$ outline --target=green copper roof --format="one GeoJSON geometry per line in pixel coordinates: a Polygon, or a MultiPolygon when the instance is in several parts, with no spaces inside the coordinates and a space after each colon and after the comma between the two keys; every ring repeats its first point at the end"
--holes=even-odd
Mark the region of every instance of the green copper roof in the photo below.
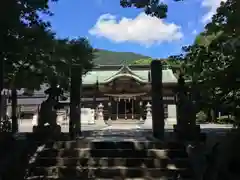
{"type": "MultiPolygon", "coordinates": [[[[88,85],[95,84],[97,81],[101,84],[108,83],[117,78],[125,76],[126,77],[130,77],[142,83],[147,83],[150,70],[143,69],[135,70],[129,68],[128,66],[124,65],[119,69],[115,70],[104,70],[98,69],[87,73],[83,78],[83,84],[90,84],[88,85]]],[[[163,77],[163,83],[177,83],[177,79],[173,73],[174,72],[170,69],[164,69],[163,71],[162,69],[163,77]]]]}

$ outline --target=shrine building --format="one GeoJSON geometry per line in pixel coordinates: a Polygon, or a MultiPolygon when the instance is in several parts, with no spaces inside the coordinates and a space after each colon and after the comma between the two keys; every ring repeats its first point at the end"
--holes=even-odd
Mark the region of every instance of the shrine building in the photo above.
{"type": "MultiPolygon", "coordinates": [[[[104,115],[108,118],[110,114],[112,120],[123,119],[139,119],[144,113],[145,106],[149,101],[151,104],[151,80],[150,65],[101,65],[92,69],[92,70],[82,77],[82,107],[96,109],[101,102],[104,107],[104,115]]],[[[165,117],[168,117],[169,105],[175,105],[175,89],[177,85],[177,79],[171,69],[165,66],[162,71],[163,93],[163,98],[165,110],[165,117]]],[[[18,104],[22,113],[30,113],[31,111],[35,111],[40,104],[46,97],[43,90],[46,90],[47,86],[42,86],[42,90],[36,91],[30,96],[24,95],[23,90],[20,90],[18,94],[18,104]]],[[[69,103],[69,99],[61,103],[69,103]]]]}

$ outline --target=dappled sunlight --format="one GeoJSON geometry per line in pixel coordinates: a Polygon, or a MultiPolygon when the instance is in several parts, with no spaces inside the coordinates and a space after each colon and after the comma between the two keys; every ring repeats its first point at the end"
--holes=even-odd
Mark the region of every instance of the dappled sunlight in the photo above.
{"type": "Polygon", "coordinates": [[[49,142],[45,145],[45,149],[39,154],[35,164],[34,169],[31,169],[33,177],[45,175],[45,178],[53,177],[64,178],[98,178],[128,178],[143,177],[147,178],[177,176],[179,170],[180,174],[187,170],[188,164],[183,153],[177,145],[171,144],[167,145],[167,142],[155,142],[147,140],[138,139],[138,137],[126,137],[121,134],[119,134],[117,141],[104,140],[105,136],[104,132],[99,132],[102,136],[103,139],[95,139],[96,133],[92,138],[90,136],[80,140],[60,141],[49,142]],[[170,149],[166,149],[167,146],[170,149]]]}

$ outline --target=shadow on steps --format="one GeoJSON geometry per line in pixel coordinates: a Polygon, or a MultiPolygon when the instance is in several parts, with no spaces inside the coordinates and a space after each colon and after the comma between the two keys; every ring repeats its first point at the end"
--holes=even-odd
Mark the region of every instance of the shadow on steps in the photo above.
{"type": "Polygon", "coordinates": [[[157,179],[170,178],[175,179],[179,176],[189,179],[191,179],[192,175],[189,165],[187,154],[184,148],[180,148],[181,146],[159,142],[145,141],[140,142],[138,141],[91,141],[84,139],[80,140],[70,141],[54,141],[47,143],[44,150],[40,152],[36,160],[28,170],[28,179],[66,179],[94,179],[98,178],[109,179],[107,178],[113,179],[117,178],[122,179],[130,178],[157,179]]]}

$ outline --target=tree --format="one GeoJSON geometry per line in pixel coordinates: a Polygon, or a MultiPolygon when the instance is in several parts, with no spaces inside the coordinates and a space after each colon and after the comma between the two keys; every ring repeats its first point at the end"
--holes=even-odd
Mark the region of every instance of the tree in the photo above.
{"type": "Polygon", "coordinates": [[[71,66],[72,64],[76,64],[82,67],[82,71],[83,75],[89,71],[90,70],[91,70],[94,65],[93,60],[95,58],[94,54],[96,50],[90,45],[89,41],[85,38],[79,38],[77,39],[70,40],[66,39],[61,39],[55,40],[54,45],[55,43],[53,53],[47,67],[44,68],[44,72],[46,81],[45,82],[50,84],[51,85],[58,84],[66,90],[68,90],[70,82],[71,70],[71,66]]]}
{"type": "Polygon", "coordinates": [[[240,35],[239,30],[239,23],[236,19],[239,15],[239,6],[237,1],[232,0],[228,0],[226,3],[222,3],[220,7],[217,11],[217,14],[213,16],[212,22],[207,25],[204,32],[199,35],[196,39],[195,43],[191,46],[185,49],[186,54],[185,57],[185,62],[186,72],[193,82],[197,82],[198,87],[201,91],[203,102],[211,102],[207,104],[213,107],[217,104],[221,104],[225,105],[231,103],[232,111],[239,102],[239,80],[240,74],[238,70],[239,62],[237,59],[239,55],[239,39],[240,35]]]}
{"type": "MultiPolygon", "coordinates": [[[[12,112],[13,132],[17,130],[16,105],[17,88],[19,88],[19,83],[23,87],[34,88],[39,87],[43,79],[41,68],[43,63],[47,63],[47,59],[49,58],[48,48],[53,38],[53,35],[50,30],[50,24],[39,18],[39,13],[50,15],[48,4],[49,0],[41,0],[36,3],[35,1],[17,0],[9,0],[2,4],[1,9],[1,16],[0,21],[2,26],[0,32],[0,68],[1,66],[0,75],[0,91],[1,93],[3,88],[11,88],[12,100],[12,112]]],[[[0,110],[0,118],[2,116],[0,110]]],[[[0,97],[0,103],[2,100],[0,97]]]]}
{"type": "Polygon", "coordinates": [[[147,58],[145,59],[140,59],[133,62],[133,64],[138,65],[150,65],[150,64],[152,60],[151,58],[147,58]]]}
{"type": "MultiPolygon", "coordinates": [[[[144,9],[145,13],[148,15],[154,16],[161,19],[167,17],[168,6],[160,0],[120,0],[120,3],[122,7],[126,8],[133,7],[141,9],[144,9]]],[[[179,1],[183,1],[181,0],[173,0],[177,2],[179,1]]]]}
{"type": "Polygon", "coordinates": [[[80,101],[81,97],[82,75],[92,68],[93,64],[94,54],[94,50],[87,40],[88,39],[82,38],[77,38],[79,39],[72,40],[68,43],[67,47],[66,56],[66,64],[67,64],[69,68],[68,69],[65,73],[71,76],[71,80],[70,99],[71,103],[70,104],[70,121],[69,132],[71,136],[72,137],[81,135],[81,118],[81,113],[79,116],[81,106],[81,102],[80,101]]]}

